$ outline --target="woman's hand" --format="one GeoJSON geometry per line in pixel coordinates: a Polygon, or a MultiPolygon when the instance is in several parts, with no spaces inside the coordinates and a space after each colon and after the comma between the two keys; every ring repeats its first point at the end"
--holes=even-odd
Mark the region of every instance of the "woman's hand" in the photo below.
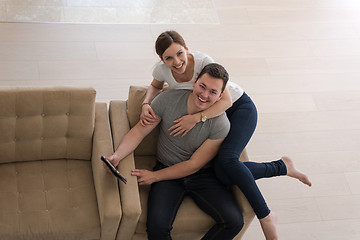
{"type": "Polygon", "coordinates": [[[200,120],[200,118],[199,114],[194,114],[192,115],[186,115],[174,121],[175,124],[168,129],[168,131],[171,131],[170,135],[177,136],[181,134],[182,137],[186,135],[200,120]]]}
{"type": "Polygon", "coordinates": [[[152,124],[156,124],[160,119],[158,118],[149,104],[143,104],[142,107],[142,111],[140,117],[140,122],[142,126],[150,125],[152,124]]]}
{"type": "Polygon", "coordinates": [[[138,177],[138,181],[139,185],[149,185],[153,183],[158,181],[157,177],[155,172],[142,169],[133,169],[131,173],[132,176],[136,176],[138,177]]]}

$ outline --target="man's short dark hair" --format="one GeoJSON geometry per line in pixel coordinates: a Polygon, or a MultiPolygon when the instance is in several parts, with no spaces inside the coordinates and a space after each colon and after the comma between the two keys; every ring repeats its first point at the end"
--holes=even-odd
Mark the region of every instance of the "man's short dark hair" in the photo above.
{"type": "Polygon", "coordinates": [[[198,79],[203,75],[206,73],[210,75],[211,77],[221,79],[223,80],[223,86],[221,92],[223,92],[225,88],[229,78],[229,75],[225,68],[221,65],[216,63],[211,63],[207,65],[206,65],[199,74],[198,77],[198,79]]]}

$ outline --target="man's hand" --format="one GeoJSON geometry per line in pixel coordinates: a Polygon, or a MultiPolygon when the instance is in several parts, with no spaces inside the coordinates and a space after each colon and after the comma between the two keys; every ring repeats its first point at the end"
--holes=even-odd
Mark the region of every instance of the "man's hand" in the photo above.
{"type": "MultiPolygon", "coordinates": [[[[120,158],[115,152],[114,154],[106,158],[115,168],[117,167],[121,159],[120,158]]],[[[110,169],[109,169],[106,165],[103,161],[103,166],[107,171],[111,173],[110,169]]]]}
{"type": "Polygon", "coordinates": [[[142,169],[133,169],[131,173],[132,176],[136,176],[138,177],[138,181],[139,185],[149,185],[153,183],[158,181],[157,177],[156,176],[156,172],[146,170],[142,169]]]}
{"type": "Polygon", "coordinates": [[[120,158],[115,152],[114,154],[108,157],[107,158],[108,161],[115,167],[117,167],[121,159],[120,158]]]}

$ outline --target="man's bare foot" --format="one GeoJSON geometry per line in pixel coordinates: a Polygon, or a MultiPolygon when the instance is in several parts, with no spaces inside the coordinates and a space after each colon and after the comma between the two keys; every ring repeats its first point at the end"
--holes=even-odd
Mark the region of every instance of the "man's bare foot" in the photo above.
{"type": "Polygon", "coordinates": [[[281,159],[285,164],[287,168],[287,176],[289,176],[297,179],[303,183],[309,186],[312,186],[312,184],[306,174],[303,173],[296,169],[294,164],[292,160],[288,157],[287,156],[283,156],[281,159]]]}
{"type": "Polygon", "coordinates": [[[276,216],[273,212],[269,212],[271,213],[265,217],[261,219],[259,219],[261,226],[262,229],[266,240],[277,240],[278,238],[277,232],[276,229],[276,225],[275,227],[277,220],[276,216]]]}

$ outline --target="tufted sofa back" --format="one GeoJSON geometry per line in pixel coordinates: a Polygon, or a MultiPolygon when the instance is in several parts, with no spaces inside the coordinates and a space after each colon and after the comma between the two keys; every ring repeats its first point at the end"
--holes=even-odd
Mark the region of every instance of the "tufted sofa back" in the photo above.
{"type": "Polygon", "coordinates": [[[0,163],[17,162],[52,159],[69,159],[90,160],[95,117],[95,99],[96,93],[94,89],[90,88],[58,87],[37,88],[21,87],[2,87],[0,90],[0,163]]]}

